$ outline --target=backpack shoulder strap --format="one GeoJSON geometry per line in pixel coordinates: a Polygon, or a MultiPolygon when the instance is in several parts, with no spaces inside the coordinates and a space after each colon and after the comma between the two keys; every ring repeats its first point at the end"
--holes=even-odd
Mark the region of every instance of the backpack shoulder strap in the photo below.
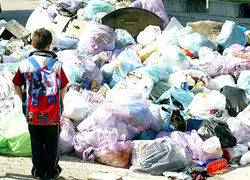
{"type": "Polygon", "coordinates": [[[50,59],[52,60],[49,60],[48,64],[47,67],[48,65],[48,70],[50,70],[56,62],[58,60],[54,59],[50,59]]]}
{"type": "Polygon", "coordinates": [[[28,57],[29,62],[32,64],[35,69],[37,69],[41,68],[41,67],[33,57],[28,57]]]}

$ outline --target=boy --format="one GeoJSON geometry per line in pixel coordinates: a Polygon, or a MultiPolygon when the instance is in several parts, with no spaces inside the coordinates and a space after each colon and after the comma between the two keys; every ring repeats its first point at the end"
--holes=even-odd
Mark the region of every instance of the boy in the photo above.
{"type": "MultiPolygon", "coordinates": [[[[56,123],[52,125],[38,125],[30,123],[28,125],[31,141],[32,156],[32,160],[33,166],[31,172],[33,176],[37,179],[54,179],[58,177],[62,170],[58,163],[59,161],[59,155],[58,144],[60,128],[59,123],[56,123]]],[[[32,47],[37,50],[30,53],[30,57],[34,58],[35,61],[42,67],[47,66],[51,59],[56,59],[57,55],[50,51],[49,50],[50,46],[52,42],[52,36],[51,32],[43,28],[42,28],[35,31],[32,37],[32,47]]],[[[26,87],[26,78],[28,73],[36,71],[36,69],[32,63],[27,58],[19,63],[18,71],[13,79],[14,86],[16,91],[18,95],[21,99],[23,103],[23,111],[26,117],[26,99],[28,87],[26,87]]],[[[63,101],[65,93],[68,80],[62,68],[62,63],[56,60],[51,69],[51,70],[60,74],[61,76],[61,91],[61,106],[63,101]]],[[[38,117],[39,122],[39,117],[42,118],[44,113],[40,113],[38,117]]],[[[30,118],[33,117],[32,113],[30,118]]]]}

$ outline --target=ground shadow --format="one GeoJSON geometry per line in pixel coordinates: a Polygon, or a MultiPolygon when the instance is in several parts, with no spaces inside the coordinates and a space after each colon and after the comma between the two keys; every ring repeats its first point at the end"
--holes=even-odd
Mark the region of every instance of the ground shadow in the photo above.
{"type": "Polygon", "coordinates": [[[15,180],[13,179],[20,180],[26,180],[33,179],[32,175],[28,175],[18,174],[10,173],[6,173],[6,175],[4,176],[0,176],[0,179],[5,178],[12,179],[15,180]]]}
{"type": "Polygon", "coordinates": [[[30,15],[33,11],[34,10],[6,10],[8,11],[3,10],[3,11],[0,15],[0,19],[3,19],[7,21],[7,22],[13,19],[14,19],[18,22],[24,26],[25,26],[28,19],[30,15]]]}

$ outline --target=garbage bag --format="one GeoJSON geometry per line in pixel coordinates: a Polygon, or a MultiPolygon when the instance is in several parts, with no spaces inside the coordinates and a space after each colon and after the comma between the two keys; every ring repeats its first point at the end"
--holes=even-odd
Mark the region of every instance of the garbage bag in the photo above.
{"type": "Polygon", "coordinates": [[[171,88],[171,86],[170,86],[164,81],[161,81],[157,82],[154,86],[154,87],[151,92],[151,97],[153,101],[157,100],[163,93],[171,88]]]}
{"type": "Polygon", "coordinates": [[[70,82],[80,82],[82,78],[82,77],[86,70],[84,65],[81,61],[83,55],[79,55],[75,50],[65,50],[63,51],[59,51],[57,54],[59,61],[63,62],[63,66],[62,66],[67,77],[70,82]]]}
{"type": "Polygon", "coordinates": [[[211,41],[217,45],[216,40],[216,39],[220,33],[222,28],[223,24],[222,22],[218,22],[209,20],[204,20],[202,21],[189,22],[185,25],[192,27],[193,31],[199,33],[210,40],[211,41]],[[204,28],[205,27],[207,28],[204,28]]]}
{"type": "Polygon", "coordinates": [[[243,70],[250,70],[250,60],[246,61],[244,61],[237,63],[231,68],[229,69],[229,73],[237,80],[240,74],[243,70]]]}
{"type": "Polygon", "coordinates": [[[95,55],[101,52],[102,51],[113,51],[115,48],[115,33],[113,29],[109,27],[108,26],[93,22],[89,22],[84,29],[81,35],[80,40],[78,44],[78,49],[80,52],[84,52],[88,54],[95,55]]]}
{"type": "Polygon", "coordinates": [[[26,119],[21,109],[22,108],[14,108],[8,115],[1,118],[0,121],[0,154],[3,154],[15,156],[30,156],[31,154],[31,146],[30,137],[28,129],[28,125],[26,121],[26,119]]]}
{"type": "Polygon", "coordinates": [[[226,148],[229,147],[233,147],[236,145],[237,141],[237,140],[232,133],[228,126],[226,122],[215,120],[204,120],[199,129],[198,132],[202,139],[207,139],[211,137],[216,136],[219,138],[221,145],[221,146],[226,148]]]}
{"type": "Polygon", "coordinates": [[[115,84],[120,81],[125,79],[128,73],[138,68],[143,66],[140,58],[136,52],[135,50],[130,49],[126,49],[122,51],[115,60],[111,61],[109,64],[105,64],[101,69],[101,71],[105,80],[109,82],[110,82],[110,87],[114,87],[115,84]]]}
{"type": "Polygon", "coordinates": [[[233,74],[229,72],[234,72],[237,68],[237,64],[238,64],[245,61],[245,60],[240,58],[228,56],[223,56],[219,54],[219,52],[213,50],[207,47],[201,47],[199,51],[199,60],[197,64],[195,65],[197,66],[202,70],[208,74],[211,78],[221,75],[225,75],[230,73],[232,76],[233,74]]]}
{"type": "Polygon", "coordinates": [[[221,146],[220,139],[218,137],[214,136],[213,136],[209,138],[203,143],[202,148],[202,154],[204,154],[204,156],[202,158],[202,162],[205,162],[210,159],[219,158],[223,156],[223,152],[221,146]]]}
{"type": "Polygon", "coordinates": [[[226,97],[222,94],[219,92],[214,90],[209,93],[199,93],[195,95],[192,101],[189,105],[188,107],[190,111],[191,114],[197,118],[207,120],[210,118],[211,114],[211,110],[219,110],[223,112],[224,111],[225,113],[226,105],[226,97]]]}
{"type": "Polygon", "coordinates": [[[157,36],[161,34],[161,30],[159,26],[156,26],[150,25],[148,26],[142,31],[138,34],[137,38],[137,42],[141,44],[144,47],[152,43],[157,37],[157,36]]]}
{"type": "Polygon", "coordinates": [[[234,87],[236,86],[234,78],[230,75],[222,75],[218,76],[212,79],[210,79],[207,85],[207,89],[208,88],[212,90],[215,90],[220,91],[222,87],[223,88],[225,86],[229,86],[234,87]]]}
{"type": "Polygon", "coordinates": [[[223,55],[226,56],[232,56],[248,60],[250,60],[250,46],[245,47],[241,45],[237,44],[234,44],[232,45],[228,48],[223,51],[223,55]]]}
{"type": "Polygon", "coordinates": [[[250,105],[248,105],[244,110],[237,115],[237,117],[232,117],[227,119],[227,121],[226,121],[230,129],[236,138],[238,143],[243,143],[247,142],[247,144],[250,140],[250,124],[249,120],[250,116],[249,110],[250,112],[250,105]]]}
{"type": "Polygon", "coordinates": [[[226,86],[221,89],[221,93],[225,95],[226,99],[226,108],[228,111],[229,115],[235,117],[242,111],[247,107],[248,103],[248,101],[245,90],[236,87],[226,86]]]}
{"type": "Polygon", "coordinates": [[[100,70],[96,64],[97,63],[93,62],[91,58],[87,56],[79,56],[81,57],[81,61],[83,64],[85,68],[85,71],[81,79],[80,83],[85,87],[91,87],[93,82],[94,80],[96,84],[96,87],[100,87],[102,83],[103,79],[103,76],[100,70]]]}
{"type": "Polygon", "coordinates": [[[185,81],[188,85],[189,89],[194,87],[197,86],[206,86],[208,82],[208,79],[205,73],[202,71],[200,70],[190,69],[188,70],[180,70],[171,74],[170,75],[168,81],[168,85],[177,87],[178,88],[182,88],[182,85],[185,81]]]}
{"type": "Polygon", "coordinates": [[[176,143],[184,148],[186,148],[189,153],[194,160],[203,160],[203,154],[202,149],[201,149],[203,145],[203,141],[198,134],[196,130],[191,130],[193,131],[185,132],[186,133],[178,131],[177,131],[165,133],[160,132],[157,136],[157,138],[168,137],[176,143]]]}
{"type": "Polygon", "coordinates": [[[161,18],[161,19],[163,23],[163,29],[165,29],[165,28],[169,22],[169,21],[164,5],[162,0],[157,0],[153,1],[149,0],[138,0],[134,2],[131,5],[131,7],[133,7],[145,9],[150,11],[154,13],[161,18]]]}
{"type": "Polygon", "coordinates": [[[240,74],[239,79],[238,77],[237,83],[238,87],[245,90],[248,95],[250,95],[250,70],[243,70],[240,74]]]}
{"type": "Polygon", "coordinates": [[[81,0],[59,0],[59,2],[60,2],[68,8],[69,10],[74,11],[75,11],[79,8],[83,6],[83,1],[81,0]]]}
{"type": "Polygon", "coordinates": [[[227,48],[234,44],[238,44],[244,46],[246,45],[248,41],[247,37],[244,33],[235,23],[236,22],[226,20],[222,27],[221,31],[219,35],[216,40],[216,42],[222,46],[223,48],[227,48]]]}
{"type": "Polygon", "coordinates": [[[64,110],[62,116],[68,118],[69,118],[75,121],[81,121],[91,115],[98,106],[105,102],[105,101],[104,97],[96,93],[90,91],[84,90],[79,92],[76,90],[72,88],[70,88],[68,92],[65,94],[64,103],[64,110]]]}
{"type": "Polygon", "coordinates": [[[228,162],[237,162],[239,158],[240,157],[245,153],[247,153],[249,151],[247,146],[246,146],[242,144],[238,144],[234,147],[230,148],[226,148],[226,149],[230,154],[230,161],[228,162]]]}
{"type": "Polygon", "coordinates": [[[142,101],[120,102],[107,102],[96,109],[90,116],[80,123],[77,127],[79,131],[89,130],[94,130],[100,127],[116,128],[120,134],[124,134],[127,139],[132,139],[138,135],[142,132],[150,128],[156,132],[160,130],[158,123],[156,122],[149,109],[149,102],[146,100],[140,100],[142,101]]]}
{"type": "Polygon", "coordinates": [[[76,133],[73,122],[69,119],[65,118],[61,118],[63,119],[60,122],[60,129],[59,146],[60,154],[66,154],[72,152],[74,148],[74,138],[76,133]]]}
{"type": "Polygon", "coordinates": [[[126,46],[130,45],[134,45],[135,43],[135,41],[131,34],[126,30],[124,29],[115,29],[115,44],[117,49],[120,49],[126,46]]]}
{"type": "Polygon", "coordinates": [[[158,64],[164,67],[168,72],[170,74],[180,70],[185,70],[190,68],[190,64],[187,60],[187,58],[183,50],[178,47],[179,46],[172,45],[168,45],[164,47],[165,49],[163,53],[162,51],[162,56],[163,57],[159,58],[159,62],[158,64]]]}
{"type": "Polygon", "coordinates": [[[119,132],[116,128],[111,128],[101,127],[89,132],[88,130],[84,131],[78,132],[75,139],[76,142],[74,148],[77,154],[81,156],[82,157],[84,161],[92,161],[96,160],[101,163],[112,166],[117,167],[125,167],[127,166],[129,162],[132,149],[131,148],[131,141],[127,140],[126,139],[124,135],[119,132]]]}
{"type": "MultiPolygon", "coordinates": [[[[13,68],[9,66],[11,64],[7,64],[9,65],[4,64],[3,69],[4,70],[0,71],[0,97],[3,98],[7,98],[11,92],[11,90],[12,90],[14,86],[12,82],[13,76],[14,78],[14,75],[17,70],[16,68],[13,68]]],[[[13,64],[15,64],[14,62],[13,64]]]]}
{"type": "Polygon", "coordinates": [[[191,161],[191,159],[186,149],[180,146],[175,143],[170,139],[165,137],[166,138],[160,138],[153,140],[136,140],[132,142],[132,146],[133,148],[131,160],[132,166],[130,167],[131,171],[148,173],[154,175],[160,175],[165,171],[177,171],[187,166],[191,161]]]}
{"type": "Polygon", "coordinates": [[[181,103],[184,108],[187,108],[191,102],[192,102],[194,97],[193,93],[185,91],[185,90],[174,87],[170,89],[162,94],[156,102],[156,103],[160,103],[162,101],[169,99],[169,97],[173,97],[174,99],[180,103],[181,103]]]}
{"type": "Polygon", "coordinates": [[[115,10],[116,9],[115,6],[112,5],[104,1],[100,0],[91,0],[88,4],[84,9],[84,13],[80,20],[84,20],[91,21],[94,16],[98,13],[103,12],[109,13],[115,10]]]}
{"type": "Polygon", "coordinates": [[[179,39],[179,45],[183,48],[187,49],[188,50],[196,57],[198,57],[198,52],[201,47],[208,47],[214,50],[216,49],[216,48],[215,44],[210,41],[206,38],[200,34],[198,33],[192,33],[184,36],[180,36],[179,39]]]}

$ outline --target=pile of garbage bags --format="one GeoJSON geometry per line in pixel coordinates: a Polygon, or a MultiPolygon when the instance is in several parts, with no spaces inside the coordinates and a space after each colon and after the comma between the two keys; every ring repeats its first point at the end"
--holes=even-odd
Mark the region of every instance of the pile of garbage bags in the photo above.
{"type": "MultiPolygon", "coordinates": [[[[102,0],[87,1],[75,0],[68,1],[60,0],[70,11],[74,13],[78,20],[87,23],[79,36],[74,35],[68,26],[64,32],[58,32],[50,28],[53,34],[53,43],[52,50],[56,52],[59,61],[63,62],[63,68],[70,82],[68,86],[64,101],[64,108],[60,125],[61,129],[59,146],[61,154],[75,155],[87,162],[92,162],[96,161],[110,166],[128,168],[136,172],[142,172],[158,175],[172,176],[170,172],[183,172],[188,178],[192,173],[205,171],[209,174],[223,173],[230,164],[247,165],[250,161],[249,155],[250,139],[250,43],[245,32],[232,21],[225,21],[217,38],[213,41],[193,30],[191,26],[182,27],[174,17],[169,21],[161,0],[114,1],[102,0]],[[100,18],[116,9],[128,6],[147,9],[153,12],[162,19],[164,28],[150,25],[135,38],[125,29],[113,29],[101,23],[100,18]]],[[[13,90],[13,85],[11,81],[18,67],[17,63],[25,59],[33,49],[30,45],[24,45],[20,39],[0,40],[1,57],[0,70],[0,153],[18,156],[29,156],[31,151],[28,130],[21,109],[21,103],[13,90]]],[[[38,7],[31,15],[26,27],[32,31],[54,20],[62,11],[61,7],[44,0],[40,0],[38,7]],[[31,23],[38,14],[42,14],[42,20],[38,23],[31,23]]]]}

